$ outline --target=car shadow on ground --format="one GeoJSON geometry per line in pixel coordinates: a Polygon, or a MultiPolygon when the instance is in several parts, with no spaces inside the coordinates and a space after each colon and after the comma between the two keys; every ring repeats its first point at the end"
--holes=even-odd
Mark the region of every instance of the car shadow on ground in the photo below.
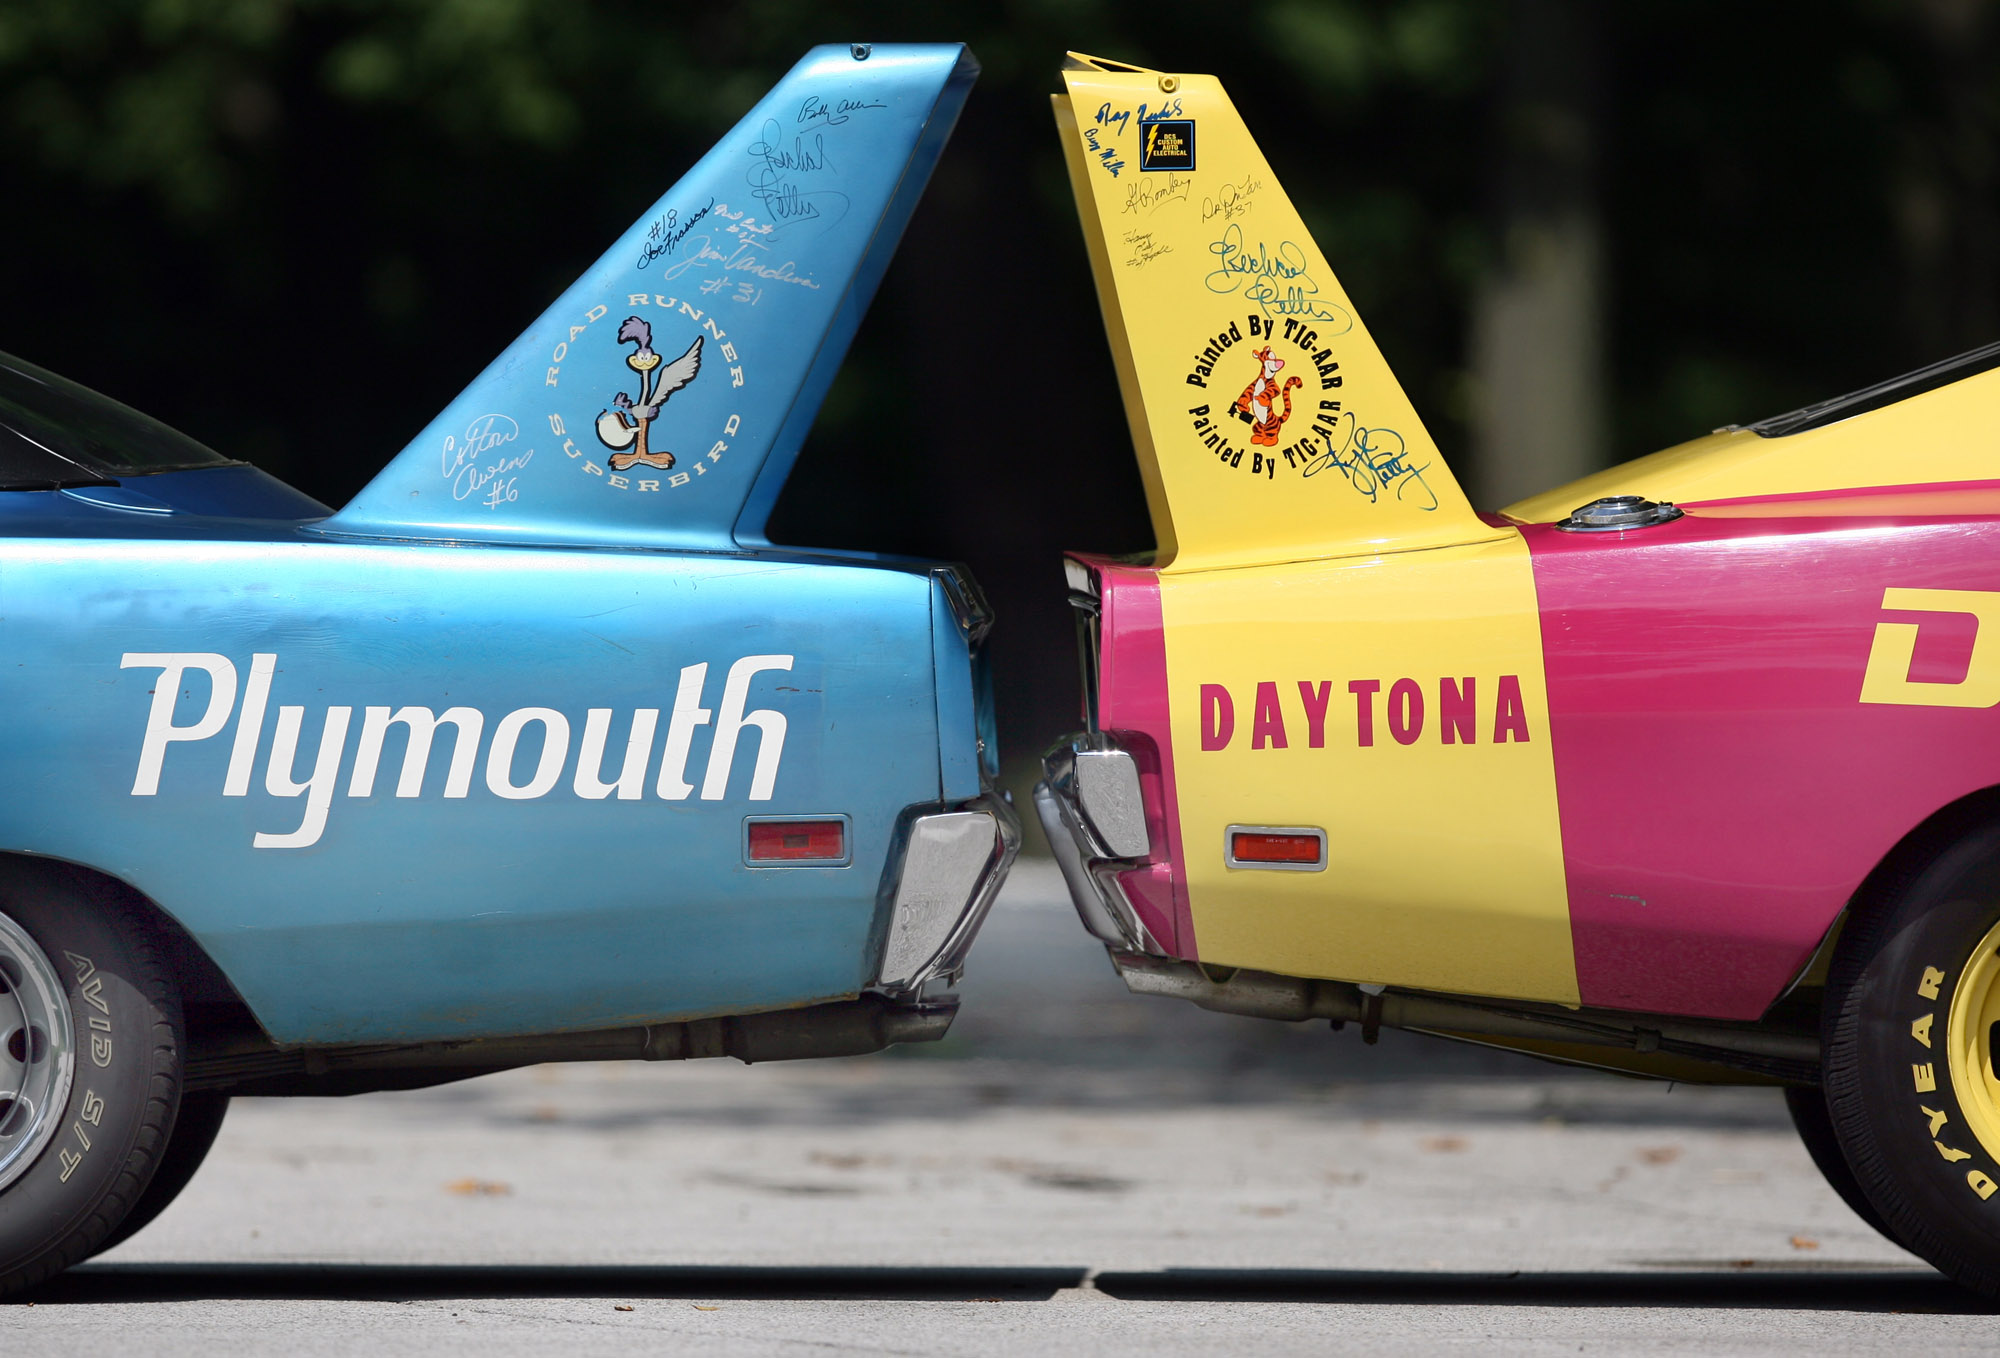
{"type": "Polygon", "coordinates": [[[778,1267],[591,1265],[103,1264],[79,1267],[18,1299],[44,1306],[228,1300],[388,1301],[556,1298],[799,1300],[1045,1301],[1066,1290],[1090,1288],[1111,1299],[1130,1301],[1557,1307],[1727,1308],[1873,1313],[2000,1314],[2000,1304],[1987,1302],[1926,1270],[1822,1265],[1803,1267],[1729,1261],[1658,1261],[1659,1267],[1641,1271],[1488,1273],[1437,1271],[1194,1269],[1098,1272],[1083,1266],[1011,1267],[778,1267]]]}

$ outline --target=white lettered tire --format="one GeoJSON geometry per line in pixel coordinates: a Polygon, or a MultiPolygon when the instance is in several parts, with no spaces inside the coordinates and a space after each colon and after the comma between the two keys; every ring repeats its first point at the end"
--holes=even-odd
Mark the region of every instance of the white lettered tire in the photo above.
{"type": "Polygon", "coordinates": [[[72,871],[57,869],[0,881],[0,1101],[7,1106],[0,1113],[0,1296],[29,1288],[92,1254],[112,1234],[145,1191],[173,1129],[180,1096],[183,1022],[176,990],[143,912],[109,885],[72,871]]]}

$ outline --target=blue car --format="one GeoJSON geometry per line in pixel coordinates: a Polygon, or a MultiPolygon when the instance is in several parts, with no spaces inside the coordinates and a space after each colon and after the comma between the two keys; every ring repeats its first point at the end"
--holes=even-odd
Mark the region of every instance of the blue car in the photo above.
{"type": "Polygon", "coordinates": [[[991,619],[970,576],[949,564],[773,546],[763,525],[978,70],[961,46],[817,48],[339,513],[84,387],[0,356],[0,699],[8,716],[0,773],[0,1293],[24,1288],[119,1241],[161,1210],[200,1165],[232,1095],[338,1094],[420,1086],[552,1059],[736,1057],[749,1061],[858,1053],[942,1036],[956,1007],[949,986],[1019,844],[1015,815],[994,789],[995,744],[981,642],[991,619]]]}

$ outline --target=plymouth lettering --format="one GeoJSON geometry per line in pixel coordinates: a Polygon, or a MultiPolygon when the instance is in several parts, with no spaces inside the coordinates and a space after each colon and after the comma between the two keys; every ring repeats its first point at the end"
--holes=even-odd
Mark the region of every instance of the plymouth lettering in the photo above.
{"type": "MultiPolygon", "coordinates": [[[[402,757],[392,792],[398,798],[422,797],[440,735],[451,742],[440,795],[446,800],[467,798],[482,767],[485,789],[505,801],[531,801],[554,793],[568,770],[571,794],[586,800],[640,800],[652,765],[661,709],[640,707],[624,722],[625,742],[612,780],[604,775],[616,714],[610,707],[585,711],[580,741],[573,742],[571,716],[555,707],[527,706],[504,713],[489,725],[486,712],[476,706],[363,706],[357,723],[353,705],[327,705],[310,724],[305,705],[276,706],[263,785],[269,796],[301,802],[296,829],[254,833],[256,849],[305,848],[318,843],[326,830],[345,763],[351,768],[344,793],[349,799],[374,796],[391,727],[401,727],[402,757]]],[[[254,654],[238,708],[238,666],[217,653],[126,653],[120,668],[158,669],[130,795],[157,796],[169,747],[215,739],[235,714],[237,723],[219,796],[247,796],[264,731],[277,655],[254,654]]],[[[700,776],[699,800],[720,801],[728,796],[742,738],[754,734],[755,748],[747,790],[749,801],[772,799],[787,737],[787,717],[775,708],[750,706],[758,676],[793,669],[791,653],[742,656],[729,665],[716,709],[702,705],[710,664],[683,666],[659,755],[656,797],[683,801],[698,791],[687,771],[696,732],[710,726],[713,734],[700,776]]]]}

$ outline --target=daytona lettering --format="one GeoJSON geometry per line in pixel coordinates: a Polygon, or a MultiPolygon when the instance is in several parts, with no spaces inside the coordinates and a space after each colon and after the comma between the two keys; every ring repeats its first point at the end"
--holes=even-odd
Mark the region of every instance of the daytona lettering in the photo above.
{"type": "Polygon", "coordinates": [[[1507,674],[1487,681],[1475,676],[1443,677],[1428,686],[1414,678],[1348,680],[1345,699],[1336,699],[1333,680],[1261,681],[1247,692],[1212,683],[1199,684],[1200,749],[1209,752],[1226,750],[1243,737],[1251,750],[1326,747],[1329,742],[1366,748],[1385,741],[1405,746],[1427,739],[1446,745],[1529,743],[1533,738],[1519,675],[1507,674]]]}

